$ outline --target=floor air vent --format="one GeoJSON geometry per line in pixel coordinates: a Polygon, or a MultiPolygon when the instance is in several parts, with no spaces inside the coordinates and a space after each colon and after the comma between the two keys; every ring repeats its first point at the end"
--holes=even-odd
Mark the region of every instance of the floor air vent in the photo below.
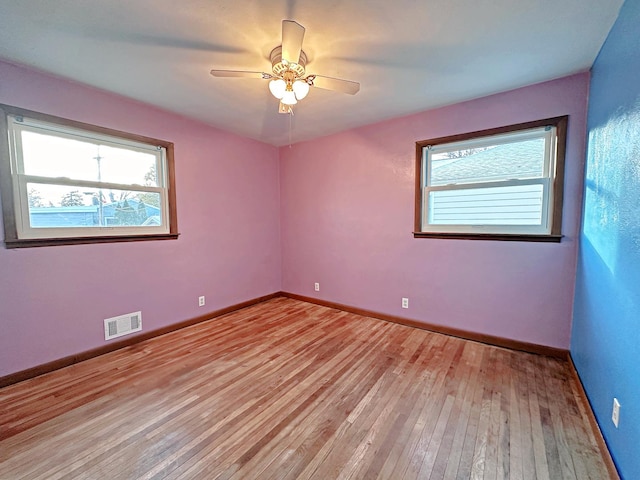
{"type": "Polygon", "coordinates": [[[115,317],[104,320],[105,340],[108,340],[142,330],[141,311],[136,312],[115,317]]]}

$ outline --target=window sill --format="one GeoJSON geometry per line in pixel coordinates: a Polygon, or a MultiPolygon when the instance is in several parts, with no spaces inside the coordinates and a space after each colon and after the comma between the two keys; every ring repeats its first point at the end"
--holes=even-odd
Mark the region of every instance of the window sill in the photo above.
{"type": "Polygon", "coordinates": [[[21,239],[11,240],[5,240],[6,249],[37,247],[49,246],[68,245],[108,243],[130,242],[139,241],[168,240],[173,240],[178,239],[179,234],[168,234],[142,235],[110,236],[88,237],[52,238],[21,239]]]}
{"type": "Polygon", "coordinates": [[[414,238],[428,238],[451,239],[474,240],[516,241],[531,242],[543,242],[560,243],[563,236],[555,234],[548,235],[538,234],[506,234],[484,233],[453,233],[431,232],[413,232],[414,238]]]}

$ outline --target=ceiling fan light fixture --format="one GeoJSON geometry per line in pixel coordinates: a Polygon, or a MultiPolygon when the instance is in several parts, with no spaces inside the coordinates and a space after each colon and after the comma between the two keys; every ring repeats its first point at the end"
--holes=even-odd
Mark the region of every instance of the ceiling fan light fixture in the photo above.
{"type": "Polygon", "coordinates": [[[293,90],[286,90],[281,98],[281,102],[286,105],[293,105],[297,103],[296,95],[295,94],[293,90]]]}
{"type": "Polygon", "coordinates": [[[302,80],[296,80],[292,86],[294,92],[297,100],[301,100],[305,98],[309,92],[310,86],[306,81],[302,80]]]}
{"type": "Polygon", "coordinates": [[[274,79],[269,82],[269,88],[273,96],[278,99],[282,99],[285,93],[286,89],[286,82],[282,79],[274,79]]]}
{"type": "Polygon", "coordinates": [[[360,84],[352,81],[306,73],[307,55],[302,49],[305,30],[303,26],[292,20],[282,20],[282,44],[272,49],[269,56],[272,69],[271,73],[252,71],[226,70],[213,69],[209,72],[215,77],[227,77],[250,78],[269,80],[269,89],[272,95],[279,100],[279,113],[293,114],[292,106],[307,97],[310,87],[315,87],[349,94],[353,95],[359,91],[360,84]]]}

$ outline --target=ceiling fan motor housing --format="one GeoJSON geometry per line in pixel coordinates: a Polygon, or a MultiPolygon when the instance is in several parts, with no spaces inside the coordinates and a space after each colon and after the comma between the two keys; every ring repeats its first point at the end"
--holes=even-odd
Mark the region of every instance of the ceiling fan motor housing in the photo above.
{"type": "Polygon", "coordinates": [[[271,51],[270,58],[274,75],[283,78],[286,71],[291,71],[295,74],[295,78],[302,78],[305,74],[305,67],[307,62],[307,58],[305,52],[300,50],[300,56],[297,63],[290,62],[282,58],[282,46],[278,46],[271,51]]]}

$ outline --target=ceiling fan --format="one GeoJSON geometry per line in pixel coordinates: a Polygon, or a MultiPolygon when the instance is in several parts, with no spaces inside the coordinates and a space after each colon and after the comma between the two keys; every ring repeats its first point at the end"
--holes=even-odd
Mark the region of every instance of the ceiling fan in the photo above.
{"type": "Polygon", "coordinates": [[[245,71],[212,69],[210,73],[215,77],[229,77],[252,78],[270,80],[269,88],[274,97],[280,100],[279,113],[293,114],[292,106],[307,96],[310,86],[355,95],[359,90],[361,85],[357,82],[313,74],[307,75],[305,68],[307,61],[307,57],[302,47],[305,30],[303,26],[292,20],[282,20],[282,45],[275,47],[270,54],[270,59],[272,66],[272,73],[245,71]]]}

